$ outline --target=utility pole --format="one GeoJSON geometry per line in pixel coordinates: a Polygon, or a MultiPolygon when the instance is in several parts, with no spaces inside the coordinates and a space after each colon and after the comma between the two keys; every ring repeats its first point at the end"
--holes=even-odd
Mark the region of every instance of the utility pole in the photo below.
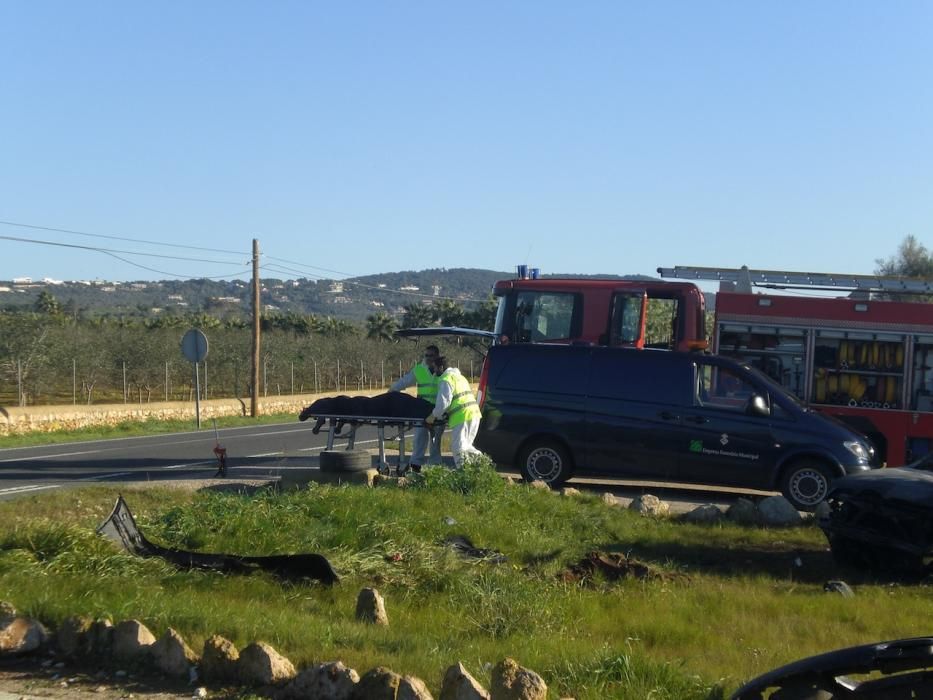
{"type": "Polygon", "coordinates": [[[253,239],[252,255],[253,277],[252,281],[253,289],[252,300],[253,322],[251,363],[250,414],[254,418],[259,416],[258,395],[260,347],[260,293],[259,262],[259,248],[258,239],[253,239]]]}

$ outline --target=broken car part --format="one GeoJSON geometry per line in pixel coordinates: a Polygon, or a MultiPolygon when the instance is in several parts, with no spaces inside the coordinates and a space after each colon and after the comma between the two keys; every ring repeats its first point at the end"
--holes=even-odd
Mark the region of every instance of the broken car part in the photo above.
{"type": "Polygon", "coordinates": [[[286,555],[246,556],[200,553],[161,547],[148,541],[139,530],[128,506],[121,494],[107,519],[97,528],[97,532],[112,540],[130,553],[145,557],[160,557],[180,568],[211,570],[226,573],[249,573],[259,570],[267,571],[283,579],[292,580],[311,578],[329,586],[340,581],[329,561],[324,556],[314,553],[286,555]]]}

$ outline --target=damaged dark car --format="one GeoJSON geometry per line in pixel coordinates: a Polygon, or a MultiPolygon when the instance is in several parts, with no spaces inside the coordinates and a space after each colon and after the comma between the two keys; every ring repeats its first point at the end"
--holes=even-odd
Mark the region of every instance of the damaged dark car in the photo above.
{"type": "Polygon", "coordinates": [[[731,696],[731,700],[852,700],[899,700],[930,698],[933,691],[933,637],[919,637],[850,647],[802,659],[776,669],[754,679],[740,688],[731,696]]]}
{"type": "Polygon", "coordinates": [[[830,510],[820,518],[819,524],[828,539],[834,559],[841,565],[891,572],[930,574],[933,561],[933,452],[908,466],[871,471],[835,480],[826,500],[830,510]]]}

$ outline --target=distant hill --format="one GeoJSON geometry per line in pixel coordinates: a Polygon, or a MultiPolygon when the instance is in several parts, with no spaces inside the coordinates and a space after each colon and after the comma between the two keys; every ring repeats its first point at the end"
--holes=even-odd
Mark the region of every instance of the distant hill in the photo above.
{"type": "MultiPolygon", "coordinates": [[[[429,302],[436,299],[451,299],[467,308],[488,298],[496,281],[514,277],[515,273],[471,268],[438,268],[426,270],[384,273],[340,280],[326,280],[262,278],[262,303],[267,311],[328,316],[349,320],[362,320],[374,313],[402,314],[406,305],[429,302]]],[[[150,316],[156,314],[204,312],[219,316],[249,314],[251,299],[250,282],[242,280],[191,279],[152,281],[116,282],[0,281],[0,310],[32,310],[43,291],[51,294],[66,313],[88,316],[150,316]]],[[[583,275],[561,274],[553,277],[598,277],[623,279],[618,275],[583,275]]],[[[652,279],[634,274],[627,279],[652,279]]]]}

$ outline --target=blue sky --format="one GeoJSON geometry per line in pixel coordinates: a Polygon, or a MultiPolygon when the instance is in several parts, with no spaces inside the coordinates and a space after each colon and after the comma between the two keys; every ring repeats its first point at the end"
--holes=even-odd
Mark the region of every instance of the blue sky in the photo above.
{"type": "Polygon", "coordinates": [[[260,240],[265,277],[337,277],[441,267],[473,267],[506,270],[525,262],[546,272],[653,274],[658,266],[701,265],[871,274],[909,233],[933,249],[933,2],[719,2],[435,2],[191,1],[0,0],[0,266],[0,277],[124,280],[247,276],[252,238],[260,240]],[[13,238],[108,249],[108,253],[9,239],[13,238]]]}

